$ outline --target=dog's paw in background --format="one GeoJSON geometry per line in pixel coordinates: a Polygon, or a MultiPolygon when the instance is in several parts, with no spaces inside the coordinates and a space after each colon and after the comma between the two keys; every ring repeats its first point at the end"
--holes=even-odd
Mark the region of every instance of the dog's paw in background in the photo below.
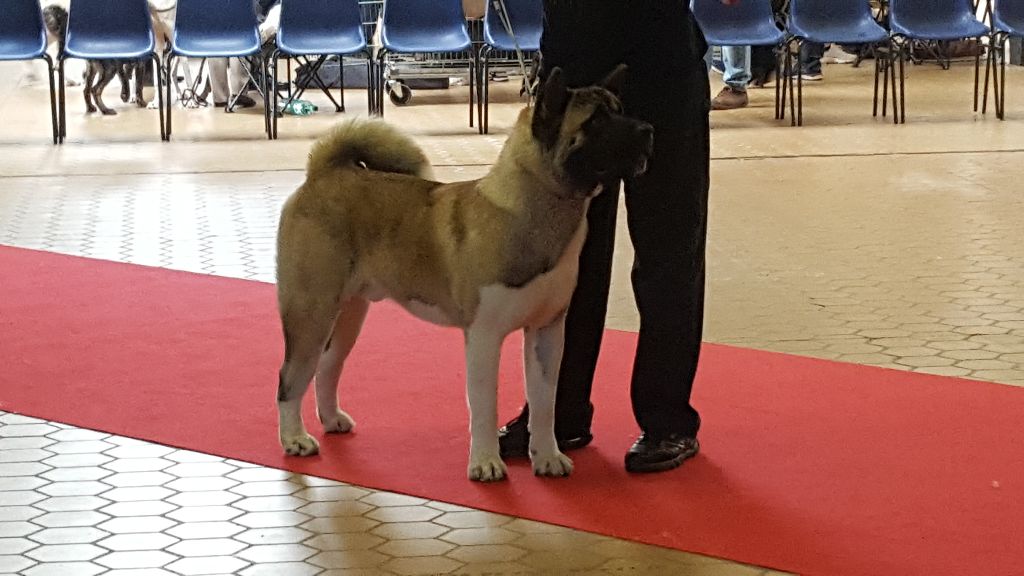
{"type": "Polygon", "coordinates": [[[318,416],[323,426],[325,432],[330,433],[348,433],[354,428],[355,424],[354,420],[346,413],[339,409],[335,409],[333,414],[329,414],[326,418],[318,413],[318,416]]]}
{"type": "Polygon", "coordinates": [[[281,437],[281,444],[286,454],[292,456],[310,456],[319,453],[319,445],[316,439],[307,433],[292,437],[281,437]]]}
{"type": "Polygon", "coordinates": [[[488,455],[490,456],[472,457],[468,469],[468,478],[475,481],[488,482],[498,481],[506,478],[507,469],[505,464],[498,455],[488,455]]]}
{"type": "Polygon", "coordinates": [[[536,454],[531,456],[531,460],[534,474],[538,476],[559,477],[565,477],[570,475],[573,470],[573,462],[568,456],[556,450],[555,452],[547,454],[536,454]]]}

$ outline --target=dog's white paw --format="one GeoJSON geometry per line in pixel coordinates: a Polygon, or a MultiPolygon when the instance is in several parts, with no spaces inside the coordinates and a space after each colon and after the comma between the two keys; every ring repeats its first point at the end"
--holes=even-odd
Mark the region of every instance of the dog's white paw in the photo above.
{"type": "Polygon", "coordinates": [[[285,438],[281,437],[281,443],[284,450],[287,455],[296,456],[310,456],[318,453],[319,447],[317,440],[307,433],[285,438]]]}
{"type": "Polygon", "coordinates": [[[325,432],[330,433],[345,433],[349,432],[354,428],[355,424],[354,420],[346,413],[340,409],[336,409],[333,414],[327,417],[319,416],[325,432]]]}
{"type": "Polygon", "coordinates": [[[571,459],[559,451],[543,455],[539,454],[531,456],[531,459],[534,473],[538,476],[547,476],[560,477],[569,476],[573,470],[573,463],[571,459]]]}
{"type": "Polygon", "coordinates": [[[499,456],[494,455],[492,456],[472,457],[468,469],[468,478],[471,480],[487,482],[499,481],[505,478],[507,470],[506,466],[499,456]]]}

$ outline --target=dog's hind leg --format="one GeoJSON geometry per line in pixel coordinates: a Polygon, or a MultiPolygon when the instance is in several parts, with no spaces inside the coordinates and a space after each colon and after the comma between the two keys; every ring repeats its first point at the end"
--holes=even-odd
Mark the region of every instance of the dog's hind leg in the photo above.
{"type": "Polygon", "coordinates": [[[286,454],[304,456],[318,453],[318,443],[306,430],[301,413],[303,397],[317,369],[318,361],[328,341],[337,313],[337,306],[333,299],[312,299],[287,302],[281,308],[281,317],[285,342],[285,358],[279,374],[279,383],[277,397],[279,416],[279,438],[286,454]]]}
{"type": "Polygon", "coordinates": [[[148,105],[143,96],[143,77],[146,71],[146,67],[150,60],[140,60],[132,64],[134,71],[133,77],[134,79],[135,104],[140,108],[146,108],[148,105]]]}
{"type": "Polygon", "coordinates": [[[530,408],[529,415],[530,442],[529,451],[535,474],[545,476],[568,476],[573,468],[572,461],[558,449],[554,431],[556,389],[564,345],[565,315],[564,314],[547,326],[539,329],[531,328],[524,329],[524,353],[527,401],[530,408]]]}
{"type": "Polygon", "coordinates": [[[99,80],[93,88],[93,97],[99,110],[105,115],[117,115],[116,111],[106,106],[102,99],[102,93],[107,86],[117,74],[120,66],[113,63],[105,62],[102,66],[102,75],[99,80]]]}
{"type": "Polygon", "coordinates": [[[87,113],[95,113],[97,110],[92,101],[92,94],[93,86],[97,73],[97,68],[100,64],[90,61],[85,65],[87,66],[86,71],[83,91],[87,113]]]}
{"type": "Polygon", "coordinates": [[[119,63],[117,66],[117,76],[121,85],[121,90],[120,95],[122,102],[127,103],[129,102],[131,96],[130,87],[130,81],[132,74],[132,68],[134,67],[134,63],[119,63]]]}
{"type": "Polygon", "coordinates": [[[349,432],[355,424],[351,417],[338,407],[338,385],[343,366],[357,339],[368,310],[369,302],[363,298],[356,297],[344,302],[334,326],[334,330],[320,358],[315,379],[315,385],[318,417],[327,433],[342,433],[349,432]]]}
{"type": "Polygon", "coordinates": [[[501,347],[505,336],[488,329],[470,329],[466,331],[467,396],[470,412],[470,429],[471,437],[470,460],[468,468],[468,477],[472,480],[489,482],[503,479],[506,475],[506,467],[500,457],[497,433],[497,389],[501,347]]]}

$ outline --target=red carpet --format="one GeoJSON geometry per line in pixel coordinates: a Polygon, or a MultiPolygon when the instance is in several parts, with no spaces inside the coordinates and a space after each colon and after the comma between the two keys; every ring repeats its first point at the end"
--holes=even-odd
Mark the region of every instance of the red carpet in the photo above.
{"type": "MultiPolygon", "coordinates": [[[[321,457],[291,460],[281,455],[276,438],[275,388],[281,348],[272,285],[0,247],[0,409],[341,480],[805,574],[830,575],[959,575],[1007,576],[1024,574],[1024,390],[708,344],[694,400],[704,416],[703,454],[673,473],[632,477],[623,472],[622,456],[635,434],[626,385],[635,338],[630,333],[609,332],[595,390],[595,445],[575,455],[576,473],[569,479],[534,479],[526,463],[512,464],[510,482],[484,486],[465,480],[468,440],[460,334],[423,323],[390,306],[374,307],[343,384],[342,401],[359,425],[355,434],[323,440],[321,457]]],[[[502,418],[512,414],[522,395],[518,352],[510,339],[503,373],[502,418]]]]}

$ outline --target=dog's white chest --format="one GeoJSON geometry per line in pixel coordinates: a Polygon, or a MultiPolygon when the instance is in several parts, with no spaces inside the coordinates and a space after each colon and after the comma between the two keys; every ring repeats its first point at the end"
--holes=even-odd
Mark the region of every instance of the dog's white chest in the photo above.
{"type": "Polygon", "coordinates": [[[493,285],[482,288],[480,294],[480,303],[473,325],[486,326],[500,332],[509,332],[525,327],[541,327],[549,324],[568,307],[577,279],[579,256],[588,231],[585,218],[554,267],[520,287],[514,288],[502,285],[493,285]]]}

